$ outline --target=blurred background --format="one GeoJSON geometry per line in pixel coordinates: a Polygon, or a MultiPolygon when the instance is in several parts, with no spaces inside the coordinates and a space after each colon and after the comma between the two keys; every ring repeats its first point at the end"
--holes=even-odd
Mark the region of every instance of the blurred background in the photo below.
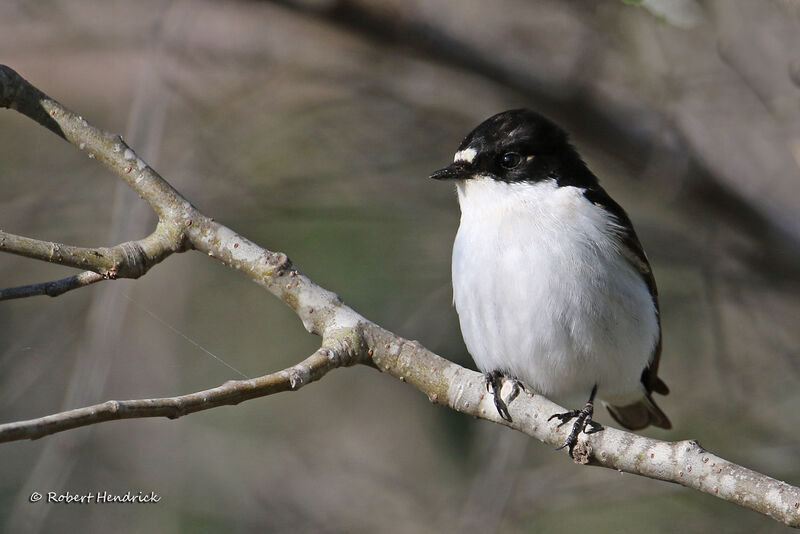
{"type": "MultiPolygon", "coordinates": [[[[532,107],[562,124],[610,194],[626,208],[650,257],[660,289],[664,336],[661,374],[673,392],[659,401],[675,429],[643,432],[663,440],[696,439],[713,452],[796,485],[800,476],[800,0],[687,0],[381,0],[214,1],[6,0],[0,4],[0,61],[97,126],[118,134],[201,210],[269,249],[285,252],[308,274],[368,318],[472,369],[451,304],[449,261],[459,211],[451,186],[426,180],[430,172],[447,164],[463,136],[487,116],[512,107],[532,107]]],[[[113,422],[0,447],[0,529],[11,532],[219,532],[575,532],[780,532],[786,528],[763,516],[681,487],[606,470],[576,467],[564,454],[498,425],[471,419],[431,404],[416,390],[364,366],[335,371],[307,388],[180,418],[113,422]],[[31,492],[156,492],[159,504],[59,505],[27,502],[31,492]]],[[[196,253],[173,256],[139,280],[98,284],[54,299],[41,297],[0,303],[0,422],[10,422],[113,399],[171,396],[217,386],[239,375],[193,344],[198,344],[250,378],[278,370],[307,357],[319,344],[282,303],[236,273],[196,253]]],[[[154,215],[117,178],[51,133],[10,110],[0,113],[0,228],[13,233],[85,246],[110,245],[144,236],[154,228],[154,215]]],[[[0,281],[5,287],[60,278],[73,271],[4,254],[0,259],[0,281]]]]}

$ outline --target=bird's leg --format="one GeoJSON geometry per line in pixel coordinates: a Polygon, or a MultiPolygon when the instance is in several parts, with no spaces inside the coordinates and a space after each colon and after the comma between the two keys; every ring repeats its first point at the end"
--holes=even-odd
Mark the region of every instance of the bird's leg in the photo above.
{"type": "Polygon", "coordinates": [[[603,426],[592,420],[594,399],[597,392],[597,385],[595,384],[591,392],[589,399],[583,409],[579,410],[574,409],[564,413],[555,414],[548,418],[549,421],[555,418],[560,420],[559,428],[574,418],[576,419],[571,431],[564,443],[555,450],[560,450],[567,446],[570,457],[574,458],[573,453],[574,448],[577,443],[577,438],[581,431],[588,435],[603,430],[603,426]]]}
{"type": "Polygon", "coordinates": [[[512,423],[512,419],[506,404],[513,401],[524,387],[520,381],[516,379],[510,379],[512,385],[512,389],[507,400],[504,401],[501,395],[504,375],[500,370],[494,370],[484,375],[487,391],[493,393],[494,402],[499,415],[505,420],[512,423]]]}

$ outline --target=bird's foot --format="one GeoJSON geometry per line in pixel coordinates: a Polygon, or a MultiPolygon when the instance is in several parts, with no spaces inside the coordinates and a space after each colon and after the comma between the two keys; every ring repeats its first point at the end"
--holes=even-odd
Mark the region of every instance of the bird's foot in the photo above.
{"type": "Polygon", "coordinates": [[[512,402],[519,394],[520,390],[524,390],[524,386],[518,379],[509,379],[511,383],[512,389],[506,400],[502,399],[501,392],[505,376],[500,370],[495,370],[485,374],[484,377],[486,384],[487,391],[493,394],[494,399],[494,403],[499,414],[505,421],[512,422],[511,416],[508,410],[507,404],[512,402]]]}
{"type": "Polygon", "coordinates": [[[574,459],[573,451],[577,443],[577,438],[582,430],[586,435],[594,433],[604,430],[603,426],[592,420],[593,412],[593,403],[597,388],[595,385],[589,400],[582,410],[573,409],[566,412],[552,415],[548,420],[557,419],[560,421],[558,428],[560,428],[571,420],[576,419],[573,425],[570,433],[563,444],[556,448],[557,451],[567,447],[570,457],[574,459]]]}

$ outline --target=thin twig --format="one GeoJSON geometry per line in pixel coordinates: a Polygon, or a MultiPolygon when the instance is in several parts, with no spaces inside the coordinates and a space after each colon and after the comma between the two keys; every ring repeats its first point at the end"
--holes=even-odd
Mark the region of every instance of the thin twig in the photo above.
{"type": "Polygon", "coordinates": [[[58,280],[34,284],[3,289],[0,289],[0,301],[42,295],[46,295],[51,297],[55,297],[71,290],[87,286],[106,279],[100,274],[90,271],[86,271],[79,274],[58,280]]]}
{"type": "Polygon", "coordinates": [[[247,400],[290,390],[296,390],[320,378],[333,369],[347,363],[347,359],[339,357],[334,351],[322,348],[300,363],[278,372],[256,378],[244,380],[233,380],[214,388],[174,397],[130,400],[110,400],[100,404],[71,410],[39,418],[0,425],[0,442],[5,442],[26,439],[37,439],[54,433],[108,421],[135,418],[166,417],[172,419],[200,411],[226,405],[235,405],[247,400]]]}

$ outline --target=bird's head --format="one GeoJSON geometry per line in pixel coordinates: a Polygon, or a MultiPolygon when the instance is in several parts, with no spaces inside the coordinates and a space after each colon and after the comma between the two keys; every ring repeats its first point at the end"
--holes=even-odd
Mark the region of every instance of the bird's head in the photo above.
{"type": "Polygon", "coordinates": [[[477,178],[486,178],[507,183],[538,182],[549,179],[557,179],[565,174],[574,175],[574,169],[580,170],[585,167],[578,154],[570,144],[566,133],[552,121],[535,112],[525,109],[515,109],[496,114],[483,122],[467,135],[458,148],[452,164],[431,174],[430,178],[441,180],[469,180],[477,178]]]}

